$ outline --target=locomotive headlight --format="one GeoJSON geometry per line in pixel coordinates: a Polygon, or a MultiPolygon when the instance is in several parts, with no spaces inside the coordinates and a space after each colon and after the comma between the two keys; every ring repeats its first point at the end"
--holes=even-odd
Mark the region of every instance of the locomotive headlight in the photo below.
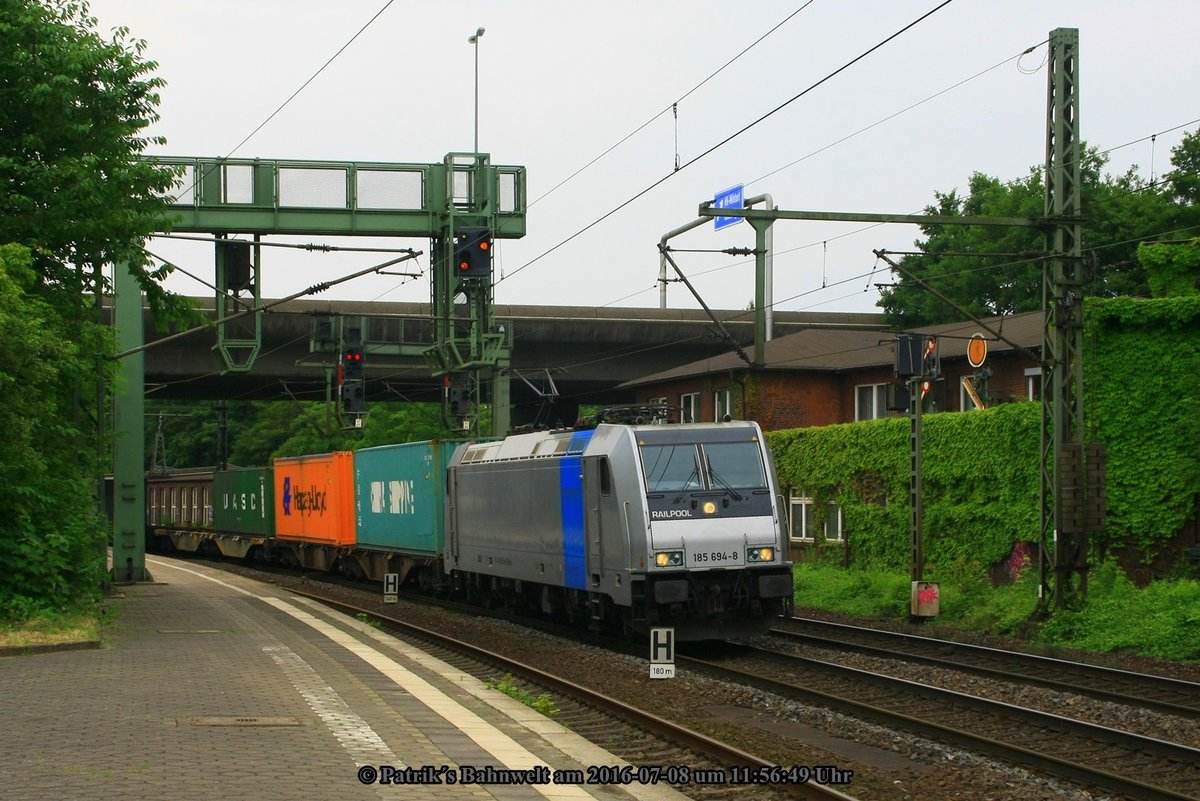
{"type": "Polygon", "coordinates": [[[710,515],[715,513],[717,508],[715,503],[711,501],[706,501],[703,506],[703,513],[710,515]]]}
{"type": "Polygon", "coordinates": [[[760,547],[747,550],[747,562],[769,562],[774,560],[774,547],[760,547]]]}
{"type": "Polygon", "coordinates": [[[683,551],[670,551],[668,552],[657,552],[655,555],[655,563],[657,567],[666,567],[681,566],[683,563],[683,551]]]}

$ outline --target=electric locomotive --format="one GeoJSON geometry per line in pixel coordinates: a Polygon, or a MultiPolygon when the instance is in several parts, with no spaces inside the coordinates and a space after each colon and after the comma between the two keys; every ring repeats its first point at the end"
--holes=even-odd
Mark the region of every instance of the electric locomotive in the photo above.
{"type": "Polygon", "coordinates": [[[791,611],[793,584],[771,455],[758,425],[752,421],[705,424],[600,425],[590,430],[539,432],[460,446],[446,467],[444,567],[453,588],[468,595],[519,603],[582,622],[615,626],[639,634],[657,626],[673,626],[678,640],[726,639],[765,631],[774,616],[791,611]]]}
{"type": "Polygon", "coordinates": [[[332,454],[276,459],[273,468],[188,471],[148,479],[147,520],[150,537],[181,551],[215,551],[236,558],[277,561],[379,581],[389,572],[431,591],[563,617],[591,627],[643,634],[652,627],[674,627],[677,640],[738,638],[766,630],[775,616],[792,611],[792,575],[771,455],[757,423],[662,424],[652,415],[649,423],[602,423],[592,428],[517,434],[500,441],[407,443],[332,454]]]}

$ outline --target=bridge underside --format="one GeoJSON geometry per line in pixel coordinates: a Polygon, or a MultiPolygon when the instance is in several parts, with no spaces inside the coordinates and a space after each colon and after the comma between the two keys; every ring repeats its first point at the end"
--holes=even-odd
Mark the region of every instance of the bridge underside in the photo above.
{"type": "MultiPolygon", "coordinates": [[[[282,304],[264,314],[262,350],[250,372],[225,372],[212,348],[216,341],[215,328],[148,349],[145,366],[146,393],[149,398],[213,400],[282,399],[325,400],[329,376],[337,363],[336,345],[321,351],[317,322],[343,317],[362,323],[366,347],[367,401],[440,402],[443,379],[433,377],[420,351],[433,342],[428,304],[302,300],[282,304]]],[[[731,350],[701,310],[522,306],[496,306],[496,318],[512,338],[511,389],[515,424],[531,421],[542,404],[538,393],[550,390],[547,371],[561,398],[555,413],[573,414],[578,403],[611,403],[631,400],[631,395],[615,388],[623,382],[731,350]]],[[[775,313],[776,337],[808,327],[881,327],[882,317],[872,314],[775,313]]],[[[753,315],[744,311],[716,312],[732,335],[744,346],[753,342],[753,315]]],[[[157,332],[147,314],[145,339],[149,344],[170,332],[157,332]]],[[[195,299],[198,308],[211,309],[211,298],[195,299]]]]}

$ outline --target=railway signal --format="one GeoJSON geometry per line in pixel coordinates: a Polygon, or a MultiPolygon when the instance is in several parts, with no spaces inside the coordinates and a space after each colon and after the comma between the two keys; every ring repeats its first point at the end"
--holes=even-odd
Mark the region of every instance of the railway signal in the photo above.
{"type": "Polygon", "coordinates": [[[343,383],[340,389],[341,409],[346,414],[357,416],[365,413],[365,398],[364,383],[360,381],[343,383]]]}
{"type": "Polygon", "coordinates": [[[344,350],[342,362],[342,376],[343,382],[362,381],[365,377],[364,348],[360,345],[348,345],[344,350]]]}
{"type": "Polygon", "coordinates": [[[490,229],[474,227],[459,228],[455,235],[455,273],[461,277],[472,278],[487,278],[491,276],[492,268],[492,252],[493,238],[490,229]]]}

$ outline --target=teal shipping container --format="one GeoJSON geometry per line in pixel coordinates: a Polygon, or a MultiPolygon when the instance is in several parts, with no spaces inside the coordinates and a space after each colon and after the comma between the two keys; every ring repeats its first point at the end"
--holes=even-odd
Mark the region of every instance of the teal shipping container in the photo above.
{"type": "Polygon", "coordinates": [[[213,473],[213,528],[215,532],[239,534],[260,537],[273,537],[275,525],[273,472],[271,467],[232,469],[213,473]]]}
{"type": "Polygon", "coordinates": [[[381,446],[356,451],[354,465],[357,545],[362,549],[391,551],[412,556],[438,557],[442,553],[445,485],[445,469],[459,441],[433,441],[381,446]]]}

